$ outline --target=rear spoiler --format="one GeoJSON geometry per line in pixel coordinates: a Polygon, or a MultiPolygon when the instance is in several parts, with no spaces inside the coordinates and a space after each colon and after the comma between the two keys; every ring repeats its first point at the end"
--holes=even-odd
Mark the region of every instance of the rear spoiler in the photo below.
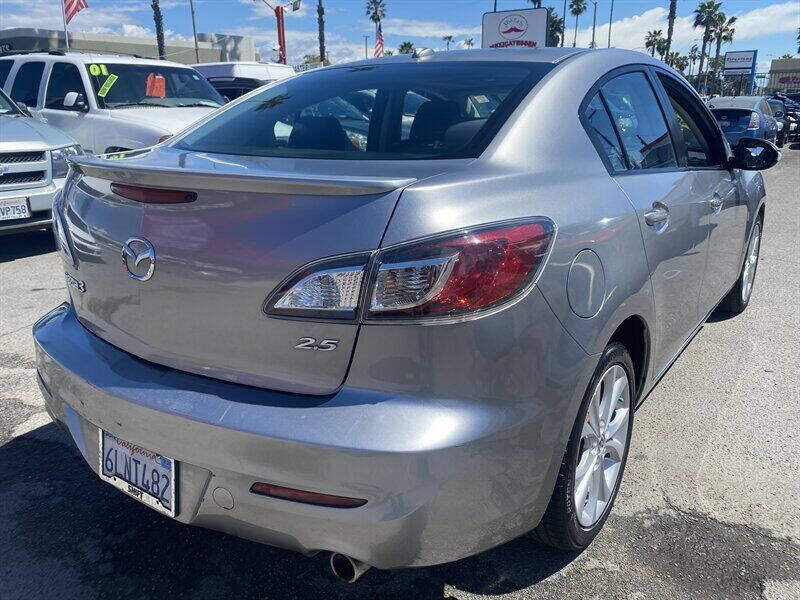
{"type": "Polygon", "coordinates": [[[137,164],[123,160],[116,160],[87,155],[69,158],[74,169],[88,176],[125,184],[174,189],[209,190],[266,193],[279,193],[303,195],[356,196],[387,193],[415,182],[414,178],[361,177],[326,175],[305,175],[297,173],[265,172],[254,174],[199,171],[170,167],[161,167],[150,164],[137,164]]]}

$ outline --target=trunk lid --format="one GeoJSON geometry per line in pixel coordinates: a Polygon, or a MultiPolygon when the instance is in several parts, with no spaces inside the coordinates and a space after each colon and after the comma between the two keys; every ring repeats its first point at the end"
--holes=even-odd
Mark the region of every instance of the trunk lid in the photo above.
{"type": "Polygon", "coordinates": [[[359,326],[349,322],[286,319],[266,316],[261,306],[271,292],[301,265],[328,256],[377,249],[402,188],[415,180],[449,169],[467,161],[434,161],[382,164],[379,177],[364,175],[372,165],[359,161],[306,160],[200,154],[162,147],[114,160],[82,157],[74,162],[83,175],[66,190],[63,211],[78,269],[72,274],[85,284],[85,292],[70,288],[76,312],[82,323],[101,338],[143,359],[179,369],[245,384],[300,393],[324,394],[334,392],[345,378],[359,326]],[[112,193],[111,182],[197,192],[197,199],[190,203],[166,205],[140,203],[112,193]],[[152,278],[142,282],[129,277],[122,263],[122,246],[131,238],[143,238],[151,243],[156,257],[152,278]],[[317,352],[294,349],[300,337],[340,341],[335,352],[317,352]]]}

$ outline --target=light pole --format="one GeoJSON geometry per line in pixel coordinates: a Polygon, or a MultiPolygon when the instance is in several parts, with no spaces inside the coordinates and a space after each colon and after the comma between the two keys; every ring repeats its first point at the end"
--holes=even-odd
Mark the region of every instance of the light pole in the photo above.
{"type": "Polygon", "coordinates": [[[592,0],[594,6],[593,15],[592,39],[590,47],[594,49],[596,47],[595,38],[596,27],[597,5],[597,0],[592,0]]]}
{"type": "Polygon", "coordinates": [[[567,0],[564,0],[563,5],[562,14],[562,18],[564,25],[564,30],[561,36],[561,42],[560,46],[564,48],[564,40],[566,36],[566,29],[567,25],[566,16],[567,4],[567,0]]]}
{"type": "Polygon", "coordinates": [[[368,59],[368,42],[369,36],[366,35],[362,36],[364,39],[364,41],[365,59],[368,59]]]}
{"type": "Polygon", "coordinates": [[[196,58],[196,62],[200,64],[199,53],[197,35],[195,17],[195,12],[194,7],[193,0],[190,0],[190,6],[192,21],[194,42],[196,58]]]}
{"type": "Polygon", "coordinates": [[[609,16],[608,43],[607,47],[610,48],[611,44],[611,29],[613,21],[614,0],[611,0],[611,5],[610,12],[609,16]]]}

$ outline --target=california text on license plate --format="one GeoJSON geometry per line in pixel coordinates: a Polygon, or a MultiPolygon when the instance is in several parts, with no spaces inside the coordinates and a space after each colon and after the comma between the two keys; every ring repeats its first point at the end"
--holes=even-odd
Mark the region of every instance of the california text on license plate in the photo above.
{"type": "Polygon", "coordinates": [[[174,460],[143,448],[134,443],[119,438],[101,429],[99,439],[101,468],[100,472],[101,478],[147,505],[169,516],[175,517],[175,486],[176,464],[174,460]]]}
{"type": "Polygon", "coordinates": [[[0,199],[0,221],[5,220],[10,220],[27,218],[31,217],[28,205],[27,198],[11,198],[9,199],[0,199]]]}

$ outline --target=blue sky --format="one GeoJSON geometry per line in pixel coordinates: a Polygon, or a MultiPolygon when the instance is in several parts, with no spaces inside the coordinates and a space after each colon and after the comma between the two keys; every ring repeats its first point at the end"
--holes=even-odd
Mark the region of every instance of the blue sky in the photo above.
{"type": "MultiPolygon", "coordinates": [[[[406,39],[417,45],[444,49],[443,35],[454,35],[457,42],[473,37],[476,48],[480,46],[480,26],[482,13],[492,9],[493,0],[386,0],[387,16],[383,24],[386,47],[393,48],[406,39]]],[[[759,71],[768,70],[770,58],[797,51],[796,35],[800,22],[800,0],[723,0],[723,12],[738,16],[735,40],[725,50],[759,49],[759,71]]],[[[265,60],[272,58],[276,37],[274,16],[259,0],[195,0],[198,31],[251,35],[265,60]]],[[[325,0],[327,41],[330,56],[335,63],[364,56],[364,35],[369,35],[370,54],[374,43],[374,29],[364,13],[364,0],[325,0]]],[[[70,30],[153,36],[152,14],[148,0],[87,0],[90,8],[79,13],[70,25],[70,30]]],[[[615,0],[611,45],[628,48],[643,48],[645,32],[654,29],[666,29],[668,1],[615,0]]],[[[3,0],[0,4],[0,29],[12,27],[61,27],[59,0],[3,0]]],[[[287,43],[290,62],[301,62],[303,55],[317,52],[316,0],[303,0],[301,11],[287,14],[287,43]]],[[[188,0],[161,0],[168,37],[191,39],[191,22],[188,0]]],[[[690,26],[697,0],[679,0],[674,46],[684,54],[701,34],[690,26]]],[[[611,0],[598,0],[597,39],[605,46],[611,0]]],[[[590,10],[578,19],[578,46],[587,46],[591,38],[592,10],[589,1],[590,10]]],[[[528,5],[524,0],[498,0],[498,10],[516,9],[528,5]]],[[[560,13],[563,0],[544,0],[543,6],[553,6],[560,13]]],[[[567,40],[571,44],[575,19],[569,16],[567,40]]]]}

